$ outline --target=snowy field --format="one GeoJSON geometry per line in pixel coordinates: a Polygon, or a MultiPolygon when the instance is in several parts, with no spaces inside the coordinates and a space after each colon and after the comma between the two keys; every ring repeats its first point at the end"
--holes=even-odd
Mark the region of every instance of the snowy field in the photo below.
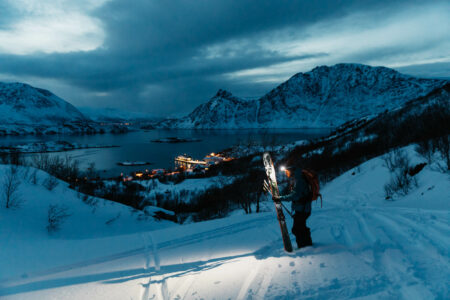
{"type": "MultiPolygon", "coordinates": [[[[450,278],[450,177],[434,165],[428,165],[417,175],[418,185],[408,195],[395,197],[393,201],[386,201],[383,187],[389,180],[390,174],[382,158],[375,158],[340,176],[323,188],[323,208],[315,205],[308,223],[311,228],[314,245],[289,254],[284,252],[274,210],[260,214],[244,215],[238,212],[227,218],[179,226],[145,219],[139,221],[127,208],[117,204],[102,203],[95,212],[62,183],[51,192],[39,185],[29,184],[25,190],[27,202],[15,210],[0,209],[0,299],[350,299],[448,299],[450,278]],[[68,201],[73,213],[57,234],[49,236],[45,229],[47,206],[51,201],[68,201]],[[104,223],[120,211],[122,216],[109,225],[104,223]]],[[[409,146],[407,151],[414,163],[423,161],[409,146]]]]}

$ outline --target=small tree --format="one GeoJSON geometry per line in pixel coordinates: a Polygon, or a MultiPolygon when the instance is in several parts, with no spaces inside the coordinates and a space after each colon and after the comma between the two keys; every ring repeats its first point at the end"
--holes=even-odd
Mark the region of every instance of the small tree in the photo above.
{"type": "Polygon", "coordinates": [[[47,229],[49,233],[52,233],[58,231],[67,218],[71,215],[68,211],[69,211],[67,207],[60,205],[55,204],[57,205],[49,205],[48,212],[48,222],[47,229]]]}
{"type": "Polygon", "coordinates": [[[43,185],[50,191],[51,191],[58,186],[58,181],[54,176],[50,175],[48,175],[47,179],[44,180],[43,185]]]}
{"type": "Polygon", "coordinates": [[[10,165],[7,169],[6,173],[3,177],[3,181],[1,182],[3,193],[3,199],[5,204],[5,208],[12,208],[17,207],[21,204],[21,199],[18,191],[19,185],[20,187],[19,168],[15,165],[10,165]]]}

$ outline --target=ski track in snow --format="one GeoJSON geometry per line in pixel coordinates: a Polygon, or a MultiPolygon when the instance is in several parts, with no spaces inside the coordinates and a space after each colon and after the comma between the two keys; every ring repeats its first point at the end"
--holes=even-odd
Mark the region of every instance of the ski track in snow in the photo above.
{"type": "MultiPolygon", "coordinates": [[[[141,298],[142,300],[146,300],[150,297],[148,297],[149,293],[149,289],[151,282],[151,278],[150,271],[151,263],[152,257],[151,259],[150,244],[152,239],[150,235],[142,234],[142,239],[144,244],[145,258],[144,272],[148,275],[148,278],[147,282],[141,283],[141,284],[143,288],[143,292],[141,298]]],[[[156,259],[153,260],[156,261],[156,259]]]]}
{"type": "Polygon", "coordinates": [[[185,279],[181,285],[180,285],[178,289],[176,289],[173,293],[173,298],[181,300],[186,298],[188,292],[192,285],[194,281],[194,277],[193,276],[189,276],[186,280],[185,279]]]}
{"type": "Polygon", "coordinates": [[[447,294],[447,287],[433,286],[433,280],[427,277],[433,274],[444,274],[449,267],[448,258],[448,244],[446,236],[427,225],[428,233],[419,225],[397,212],[369,208],[367,209],[349,210],[355,218],[350,218],[347,211],[340,212],[348,219],[345,225],[338,224],[329,230],[337,242],[348,246],[350,251],[357,257],[362,250],[369,250],[373,256],[373,260],[370,264],[373,269],[380,274],[380,278],[393,287],[394,295],[392,291],[389,297],[400,299],[432,299],[436,297],[444,299],[447,294]],[[359,243],[359,247],[353,247],[353,242],[347,236],[357,236],[359,233],[366,242],[359,243]],[[354,221],[358,232],[353,232],[349,235],[347,228],[351,228],[352,219],[354,221]],[[436,272],[435,267],[440,265],[444,273],[436,272]],[[419,268],[420,272],[414,271],[419,268]]]}
{"type": "MultiPolygon", "coordinates": [[[[278,298],[284,293],[287,298],[299,296],[303,299],[316,299],[319,295],[324,298],[338,296],[343,299],[365,297],[396,299],[445,299],[448,294],[448,288],[440,284],[438,277],[447,274],[450,267],[448,260],[449,252],[448,234],[450,229],[444,225],[446,214],[435,213],[417,217],[408,209],[385,209],[366,207],[351,209],[339,206],[329,209],[315,210],[309,222],[314,240],[318,240],[317,246],[296,251],[288,256],[282,249],[281,238],[274,240],[267,246],[255,252],[256,259],[246,271],[234,274],[240,283],[232,299],[267,299],[278,298]],[[351,257],[351,261],[359,269],[363,267],[373,273],[366,276],[354,278],[346,276],[333,278],[327,276],[327,265],[331,262],[347,256],[351,257]],[[318,262],[320,266],[311,269],[311,262],[318,262]],[[324,282],[319,286],[314,280],[324,282]],[[325,257],[335,257],[331,261],[325,257]]],[[[207,256],[213,258],[214,254],[210,239],[216,239],[261,226],[276,226],[276,219],[270,214],[248,221],[240,222],[193,234],[184,237],[157,243],[150,233],[142,234],[143,247],[103,258],[29,274],[27,278],[19,281],[11,279],[2,281],[3,288],[11,284],[16,285],[23,281],[37,280],[42,276],[111,261],[130,256],[144,255],[144,276],[141,285],[141,300],[156,299],[193,299],[200,298],[196,274],[188,273],[180,277],[170,275],[161,264],[162,250],[182,248],[197,243],[207,242],[206,246],[207,256]]],[[[229,262],[235,264],[245,263],[245,257],[229,262]]]]}
{"type": "Polygon", "coordinates": [[[236,300],[244,300],[248,293],[248,290],[250,285],[253,281],[258,273],[261,263],[258,261],[252,268],[247,276],[240,289],[237,298],[236,296],[236,300]]]}
{"type": "MultiPolygon", "coordinates": [[[[350,298],[364,296],[403,299],[422,299],[445,298],[447,294],[447,288],[433,283],[434,266],[440,265],[443,272],[450,267],[447,259],[449,246],[446,237],[448,230],[443,221],[433,220],[434,224],[439,224],[434,228],[427,225],[426,230],[405,215],[409,209],[387,210],[369,207],[354,209],[348,209],[341,207],[335,207],[334,212],[335,220],[331,222],[330,233],[334,240],[345,248],[321,252],[320,247],[312,250],[311,254],[323,255],[327,254],[334,255],[347,251],[354,256],[354,260],[369,266],[376,273],[374,277],[356,281],[351,280],[339,280],[327,284],[336,285],[340,290],[339,295],[343,298],[350,298]],[[361,288],[357,288],[358,284],[369,289],[367,293],[361,288]],[[373,258],[368,261],[362,257],[368,254],[373,258]],[[424,255],[426,253],[432,253],[432,257],[424,255]],[[419,238],[421,243],[413,242],[419,238]],[[422,248],[425,243],[427,249],[422,248]]],[[[258,260],[242,279],[242,284],[235,299],[255,299],[278,298],[274,295],[279,292],[283,287],[279,285],[279,279],[275,278],[278,283],[272,284],[274,276],[279,277],[272,268],[265,266],[264,260],[258,260]]],[[[325,298],[328,292],[309,287],[301,281],[294,277],[288,284],[295,293],[300,293],[304,299],[315,299],[319,291],[325,298]]],[[[195,279],[190,275],[172,295],[171,299],[187,299],[188,292],[195,279]]],[[[279,251],[281,240],[277,240],[268,248],[261,251],[269,256],[272,251],[279,251]]],[[[322,219],[329,218],[324,211],[316,210],[312,219],[322,219]]],[[[293,260],[308,256],[308,252],[304,253],[300,250],[292,255],[293,260]]],[[[312,225],[313,232],[325,228],[312,225]]],[[[167,299],[167,294],[162,293],[162,299],[167,299]]],[[[295,262],[289,264],[294,267],[295,262]]]]}
{"type": "Polygon", "coordinates": [[[156,269],[159,269],[159,258],[157,254],[158,250],[166,250],[185,246],[201,242],[213,238],[223,237],[224,236],[251,229],[260,225],[260,223],[269,221],[274,217],[271,215],[266,215],[247,221],[242,221],[229,225],[216,228],[215,229],[193,234],[184,237],[166,241],[161,243],[157,246],[154,244],[150,235],[143,239],[144,246],[112,255],[93,259],[68,265],[61,266],[39,271],[26,273],[19,277],[1,279],[0,284],[0,296],[1,294],[1,288],[9,286],[11,284],[17,284],[24,281],[28,281],[42,277],[81,268],[113,261],[132,256],[146,254],[150,251],[153,252],[156,269]],[[152,249],[150,250],[149,243],[151,244],[152,249]]]}
{"type": "Polygon", "coordinates": [[[426,281],[425,277],[412,271],[419,264],[418,260],[425,255],[427,255],[427,251],[418,251],[413,239],[405,233],[409,229],[405,227],[402,228],[398,226],[398,222],[392,218],[388,218],[378,213],[364,215],[374,221],[378,220],[385,225],[379,227],[386,235],[394,245],[394,247],[384,249],[380,247],[381,263],[392,285],[397,289],[399,293],[396,297],[404,299],[411,299],[420,295],[419,299],[432,299],[433,295],[425,285],[426,281]],[[409,245],[406,249],[404,245],[409,245]]]}

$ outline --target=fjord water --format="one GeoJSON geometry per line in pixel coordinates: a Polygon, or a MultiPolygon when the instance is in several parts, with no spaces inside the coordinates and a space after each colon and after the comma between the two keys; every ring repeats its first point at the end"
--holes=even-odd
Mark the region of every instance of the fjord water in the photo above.
{"type": "Polygon", "coordinates": [[[0,146],[7,146],[42,141],[53,141],[58,140],[91,145],[116,145],[120,147],[112,148],[82,149],[65,152],[53,153],[49,155],[69,156],[80,161],[83,168],[94,162],[102,177],[118,176],[121,172],[126,173],[137,170],[160,168],[170,169],[174,167],[174,159],[177,155],[184,154],[200,159],[212,152],[217,152],[238,144],[246,145],[250,143],[268,145],[277,144],[285,144],[300,140],[317,138],[329,134],[330,129],[272,129],[268,130],[162,130],[136,131],[123,134],[72,135],[28,136],[0,137],[0,146]],[[200,142],[194,142],[170,144],[164,143],[154,143],[152,140],[169,137],[190,138],[200,139],[200,142]],[[117,162],[128,161],[144,161],[153,163],[148,166],[142,166],[126,167],[117,165],[117,162]]]}

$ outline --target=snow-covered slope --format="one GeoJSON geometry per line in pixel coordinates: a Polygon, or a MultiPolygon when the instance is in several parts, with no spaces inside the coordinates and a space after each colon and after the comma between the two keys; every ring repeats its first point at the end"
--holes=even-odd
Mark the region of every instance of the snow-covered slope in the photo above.
{"type": "Polygon", "coordinates": [[[0,119],[2,120],[0,124],[0,134],[42,133],[55,132],[74,132],[93,131],[91,125],[92,121],[87,118],[72,105],[47,90],[36,88],[24,83],[4,83],[0,82],[0,119]]]}
{"type": "MultiPolygon", "coordinates": [[[[93,239],[51,240],[50,248],[39,249],[33,257],[26,256],[24,249],[16,253],[11,250],[27,243],[26,239],[8,230],[10,226],[2,226],[2,241],[0,265],[0,296],[4,299],[402,299],[447,299],[449,294],[450,266],[449,252],[450,246],[450,187],[449,174],[438,170],[434,164],[428,165],[417,175],[418,185],[408,195],[399,197],[392,201],[384,200],[383,185],[389,181],[390,174],[382,158],[378,157],[366,162],[357,168],[350,170],[326,185],[322,190],[324,201],[323,210],[316,204],[308,223],[311,228],[314,245],[289,254],[283,252],[279,229],[271,201],[266,202],[265,213],[246,215],[236,214],[227,218],[158,230],[144,233],[93,239]],[[83,251],[88,258],[80,261],[79,251],[83,251]],[[59,252],[51,250],[58,245],[59,252]],[[10,259],[21,263],[10,263],[10,259]]],[[[14,222],[22,232],[26,229],[32,234],[35,230],[26,218],[17,218],[14,222]]],[[[424,160],[411,147],[405,149],[414,164],[424,160]]]]}
{"type": "Polygon", "coordinates": [[[393,109],[400,106],[408,101],[424,95],[436,88],[443,85],[448,81],[435,79],[421,79],[401,74],[393,69],[356,64],[338,64],[330,67],[326,66],[317,67],[309,72],[297,74],[271,91],[260,99],[247,101],[238,98],[225,91],[221,90],[208,102],[201,105],[186,117],[176,120],[170,120],[160,123],[160,127],[185,128],[288,128],[311,127],[334,127],[352,119],[393,109]]]}
{"type": "Polygon", "coordinates": [[[167,221],[155,221],[152,211],[158,210],[171,213],[162,209],[153,207],[147,207],[147,213],[140,212],[121,204],[98,198],[86,196],[68,188],[68,184],[64,182],[53,178],[45,172],[29,167],[18,167],[17,177],[20,182],[16,195],[18,198],[12,208],[5,208],[4,183],[11,166],[7,165],[0,165],[0,231],[0,278],[18,275],[25,270],[33,271],[47,268],[57,263],[68,263],[114,252],[117,246],[114,237],[126,234],[135,234],[140,232],[170,227],[175,224],[167,221]],[[47,230],[48,220],[48,213],[50,205],[56,205],[58,209],[62,208],[67,217],[56,232],[49,234],[47,230]],[[56,180],[56,186],[49,184],[51,180],[56,180]],[[105,242],[110,249],[103,248],[105,242]],[[49,186],[54,186],[50,191],[49,186]]]}

